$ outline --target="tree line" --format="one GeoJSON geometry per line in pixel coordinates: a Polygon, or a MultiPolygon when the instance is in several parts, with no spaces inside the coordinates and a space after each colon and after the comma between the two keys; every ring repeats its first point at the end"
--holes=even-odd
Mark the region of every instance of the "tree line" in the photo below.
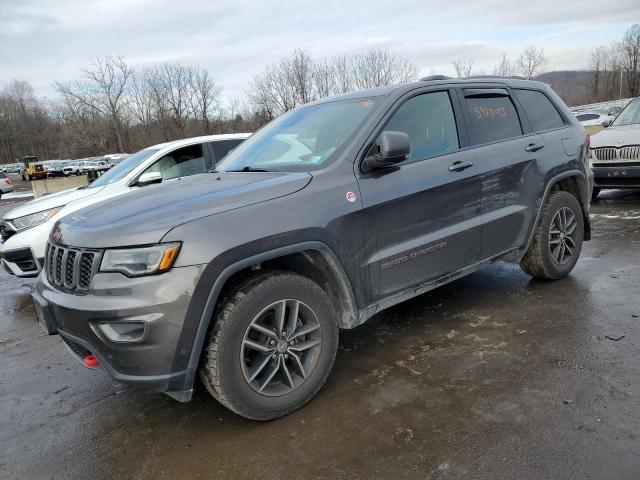
{"type": "Polygon", "coordinates": [[[640,24],[634,24],[624,35],[620,42],[612,42],[608,45],[598,47],[592,52],[590,61],[591,79],[589,87],[589,97],[595,101],[603,101],[640,96],[640,24]]]}
{"type": "MultiPolygon", "coordinates": [[[[15,80],[0,91],[0,164],[13,162],[26,155],[37,155],[40,159],[63,158],[78,158],[114,152],[132,152],[149,145],[191,136],[221,133],[251,132],[286,111],[313,100],[351,91],[417,80],[419,68],[404,55],[384,49],[378,49],[317,59],[304,50],[297,49],[252,77],[244,98],[222,98],[222,89],[209,71],[199,66],[171,62],[134,69],[123,57],[101,57],[94,59],[78,78],[72,81],[53,83],[58,96],[54,102],[37,97],[28,81],[15,80]]],[[[597,48],[592,54],[588,85],[567,85],[571,80],[554,80],[551,85],[570,104],[595,102],[640,95],[640,25],[636,24],[627,31],[620,42],[597,48]]],[[[529,46],[513,59],[504,54],[493,70],[493,75],[537,78],[549,60],[543,49],[529,46]]],[[[486,72],[474,70],[474,59],[455,59],[452,64],[458,78],[486,72]]]]}

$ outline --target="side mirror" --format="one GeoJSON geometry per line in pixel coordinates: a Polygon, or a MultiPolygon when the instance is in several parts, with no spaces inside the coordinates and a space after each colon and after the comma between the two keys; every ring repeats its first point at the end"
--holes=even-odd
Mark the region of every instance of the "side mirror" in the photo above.
{"type": "Polygon", "coordinates": [[[136,186],[142,187],[148,185],[162,182],[162,174],[159,172],[148,172],[141,174],[136,183],[136,186]]]}
{"type": "Polygon", "coordinates": [[[385,131],[380,135],[379,148],[379,152],[365,158],[363,163],[368,171],[391,167],[405,160],[410,155],[410,141],[408,136],[405,132],[393,131],[385,131]]]}
{"type": "Polygon", "coordinates": [[[612,121],[613,120],[610,119],[606,120],[601,123],[602,127],[607,128],[611,125],[612,121]]]}

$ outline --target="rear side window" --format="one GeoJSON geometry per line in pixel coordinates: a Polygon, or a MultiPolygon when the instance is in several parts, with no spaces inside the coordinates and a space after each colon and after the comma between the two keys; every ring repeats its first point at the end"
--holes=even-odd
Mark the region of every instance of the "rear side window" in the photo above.
{"type": "Polygon", "coordinates": [[[541,92],[532,90],[524,90],[514,89],[514,93],[524,109],[534,131],[536,132],[560,128],[564,126],[564,121],[556,109],[546,95],[541,92]]]}
{"type": "Polygon", "coordinates": [[[522,129],[516,108],[508,95],[485,93],[478,95],[469,95],[465,94],[465,102],[470,121],[469,132],[471,144],[476,145],[494,142],[516,137],[522,135],[522,129]]]}
{"type": "Polygon", "coordinates": [[[4,172],[0,171],[0,179],[4,179],[7,178],[4,172]]]}
{"type": "Polygon", "coordinates": [[[230,140],[221,140],[210,143],[213,149],[215,158],[215,162],[217,162],[227,155],[227,153],[237,147],[244,139],[232,139],[230,140]]]}
{"type": "Polygon", "coordinates": [[[575,117],[579,120],[577,121],[585,121],[594,120],[600,117],[596,114],[580,114],[575,117]]]}
{"type": "Polygon", "coordinates": [[[400,131],[408,134],[411,148],[409,161],[415,161],[452,152],[459,148],[458,134],[454,115],[448,92],[435,92],[418,95],[409,99],[395,112],[385,127],[384,131],[400,131]]]}

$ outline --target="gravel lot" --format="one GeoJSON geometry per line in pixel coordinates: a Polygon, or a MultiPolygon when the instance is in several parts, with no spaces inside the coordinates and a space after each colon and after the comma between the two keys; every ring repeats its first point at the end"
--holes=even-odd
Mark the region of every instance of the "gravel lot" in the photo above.
{"type": "MultiPolygon", "coordinates": [[[[587,243],[571,277],[555,282],[533,281],[513,265],[499,264],[384,312],[354,331],[344,332],[334,370],[323,390],[309,405],[286,418],[263,424],[247,421],[226,411],[199,388],[191,403],[181,404],[164,395],[115,384],[108,378],[85,369],[68,354],[59,338],[46,336],[36,324],[29,295],[33,282],[0,273],[0,444],[0,477],[22,479],[74,478],[152,478],[157,479],[198,478],[443,479],[447,478],[498,479],[578,478],[583,479],[637,479],[640,468],[640,267],[640,192],[607,192],[593,205],[593,240],[587,243]]],[[[1,201],[0,215],[17,204],[1,201]]]]}

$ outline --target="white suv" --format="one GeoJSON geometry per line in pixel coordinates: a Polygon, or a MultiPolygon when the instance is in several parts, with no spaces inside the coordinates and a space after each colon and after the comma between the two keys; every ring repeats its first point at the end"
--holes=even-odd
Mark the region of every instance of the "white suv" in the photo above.
{"type": "Polygon", "coordinates": [[[9,273],[22,277],[36,276],[41,269],[47,241],[52,227],[59,218],[89,205],[106,199],[124,194],[151,183],[180,181],[181,177],[202,173],[213,168],[218,161],[250,135],[245,133],[235,134],[204,136],[174,141],[149,147],[138,152],[124,160],[89,185],[42,197],[12,210],[6,214],[0,223],[0,261],[9,273]]]}

